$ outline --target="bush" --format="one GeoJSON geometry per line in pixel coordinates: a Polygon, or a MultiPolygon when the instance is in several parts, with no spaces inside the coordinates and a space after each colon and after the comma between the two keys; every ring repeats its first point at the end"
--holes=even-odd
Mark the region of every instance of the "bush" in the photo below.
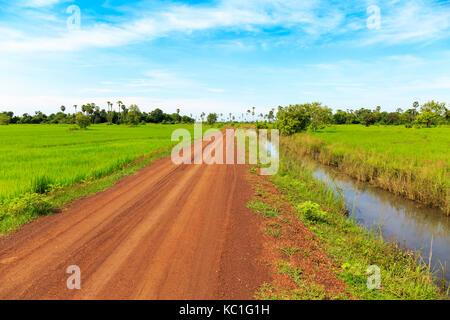
{"type": "Polygon", "coordinates": [[[76,115],[76,123],[80,128],[81,129],[85,129],[91,124],[90,119],[88,116],[84,115],[80,112],[76,115]]]}
{"type": "Polygon", "coordinates": [[[1,219],[7,216],[14,216],[22,214],[32,214],[43,215],[49,213],[53,207],[50,201],[49,197],[41,194],[33,193],[23,194],[20,198],[13,199],[6,203],[3,203],[0,215],[0,219],[1,219]]]}
{"type": "Polygon", "coordinates": [[[327,220],[327,213],[322,210],[319,204],[311,202],[312,201],[307,201],[302,203],[297,206],[297,214],[300,214],[305,216],[308,221],[315,222],[326,222],[327,220]]]}

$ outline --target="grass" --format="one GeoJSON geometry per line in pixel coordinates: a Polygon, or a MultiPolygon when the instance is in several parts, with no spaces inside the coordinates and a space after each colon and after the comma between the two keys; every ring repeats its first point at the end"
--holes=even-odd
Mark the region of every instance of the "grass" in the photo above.
{"type": "Polygon", "coordinates": [[[297,156],[298,160],[307,155],[323,164],[335,166],[341,171],[361,181],[365,181],[394,193],[422,203],[427,205],[439,207],[448,215],[450,214],[450,151],[450,126],[427,129],[410,129],[394,126],[367,127],[356,125],[343,125],[330,127],[313,133],[309,132],[282,138],[280,144],[282,148],[297,156]]]}
{"type": "Polygon", "coordinates": [[[252,200],[247,204],[247,208],[252,209],[255,214],[259,215],[263,215],[264,218],[273,217],[277,217],[279,213],[279,210],[271,205],[255,199],[256,200],[252,200]]]}
{"type": "Polygon", "coordinates": [[[131,173],[161,156],[169,155],[171,147],[178,142],[171,142],[171,133],[178,128],[185,128],[193,132],[193,125],[149,125],[134,127],[99,125],[90,126],[88,130],[72,130],[70,125],[13,125],[0,127],[0,234],[7,234],[39,216],[62,208],[69,202],[86,195],[101,191],[115,183],[119,178],[131,173]]]}
{"type": "MultiPolygon", "coordinates": [[[[310,172],[296,160],[292,158],[292,152],[287,148],[281,148],[281,169],[278,175],[273,177],[272,181],[282,193],[286,199],[296,211],[295,216],[317,236],[323,249],[337,268],[336,275],[345,282],[347,291],[356,299],[445,299],[445,295],[435,285],[428,268],[416,254],[402,252],[395,243],[388,243],[383,240],[382,236],[374,231],[363,228],[345,214],[345,206],[342,198],[337,197],[325,184],[315,180],[310,172]],[[368,289],[367,284],[368,275],[367,268],[373,265],[379,266],[381,273],[381,289],[368,289]]],[[[280,270],[294,275],[297,281],[300,281],[299,273],[285,265],[280,270]]],[[[284,248],[283,252],[288,256],[295,254],[295,249],[284,248]]],[[[263,298],[268,293],[268,288],[263,288],[258,296],[263,298]]],[[[321,290],[317,290],[317,299],[321,298],[321,290]]],[[[269,297],[284,299],[282,295],[277,297],[269,297]]],[[[344,297],[335,297],[339,299],[344,297]]]]}

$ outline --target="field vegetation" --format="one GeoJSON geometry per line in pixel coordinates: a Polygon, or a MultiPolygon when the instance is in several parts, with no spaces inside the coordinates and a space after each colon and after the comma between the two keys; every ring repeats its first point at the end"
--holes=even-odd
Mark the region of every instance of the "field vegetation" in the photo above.
{"type": "Polygon", "coordinates": [[[361,125],[344,125],[328,127],[318,131],[301,133],[281,138],[281,146],[296,156],[298,162],[306,156],[327,165],[335,166],[341,171],[361,181],[367,182],[394,193],[427,205],[439,207],[448,215],[450,211],[450,155],[448,151],[450,147],[450,127],[446,126],[430,129],[410,129],[398,126],[375,126],[368,128],[361,125]]]}
{"type": "Polygon", "coordinates": [[[62,189],[66,189],[77,184],[85,184],[108,176],[140,162],[141,158],[157,153],[168,154],[167,150],[177,142],[171,142],[171,134],[175,128],[185,128],[192,131],[193,125],[149,125],[133,127],[123,126],[93,125],[87,130],[73,130],[73,126],[67,125],[18,125],[0,127],[0,233],[7,233],[36,216],[48,213],[54,208],[54,201],[48,196],[62,189]],[[165,149],[166,153],[160,152],[165,149]]]}

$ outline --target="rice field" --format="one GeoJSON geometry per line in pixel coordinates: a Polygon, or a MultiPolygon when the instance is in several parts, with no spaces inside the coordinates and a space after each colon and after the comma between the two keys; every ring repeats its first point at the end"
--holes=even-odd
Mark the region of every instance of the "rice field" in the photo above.
{"type": "Polygon", "coordinates": [[[356,125],[343,125],[330,127],[318,131],[299,134],[283,138],[281,143],[293,153],[300,157],[307,155],[324,164],[336,166],[341,171],[348,174],[361,181],[369,182],[397,194],[428,205],[439,207],[449,215],[450,207],[450,126],[426,129],[418,129],[395,126],[379,126],[367,127],[356,125]]]}
{"type": "Polygon", "coordinates": [[[20,125],[0,126],[0,201],[19,197],[26,193],[34,192],[41,193],[46,192],[48,188],[66,187],[78,183],[108,175],[140,157],[175,144],[177,142],[171,142],[171,135],[174,129],[183,128],[193,131],[193,125],[149,125],[135,127],[98,125],[90,126],[88,130],[75,130],[69,125],[20,125]]]}

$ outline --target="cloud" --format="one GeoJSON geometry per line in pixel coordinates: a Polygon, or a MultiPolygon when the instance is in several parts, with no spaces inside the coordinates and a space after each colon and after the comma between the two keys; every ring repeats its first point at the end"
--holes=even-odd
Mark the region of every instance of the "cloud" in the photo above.
{"type": "Polygon", "coordinates": [[[319,16],[313,13],[319,1],[306,2],[273,0],[251,1],[242,2],[233,0],[220,2],[218,6],[212,7],[204,7],[181,5],[172,5],[157,12],[140,13],[143,18],[136,18],[123,24],[99,23],[89,26],[83,25],[83,13],[81,23],[81,30],[73,32],[63,29],[59,30],[58,34],[46,37],[31,37],[19,38],[10,36],[4,37],[0,42],[2,49],[8,51],[68,51],[81,50],[91,47],[113,47],[140,41],[146,41],[165,36],[174,32],[187,34],[199,31],[215,29],[225,29],[232,32],[239,31],[258,32],[263,27],[280,26],[291,27],[295,25],[306,34],[313,36],[317,36],[338,26],[342,20],[343,15],[337,11],[331,10],[324,12],[319,16]]]}
{"type": "Polygon", "coordinates": [[[385,6],[381,8],[381,28],[375,31],[367,32],[368,37],[358,43],[361,45],[370,45],[380,43],[391,45],[405,43],[415,43],[431,41],[449,37],[450,25],[450,8],[433,5],[431,1],[415,0],[410,1],[394,2],[387,2],[385,6]]]}
{"type": "Polygon", "coordinates": [[[61,0],[27,0],[23,2],[23,6],[36,8],[37,7],[41,7],[50,6],[55,4],[61,2],[61,0]]]}
{"type": "MultiPolygon", "coordinates": [[[[71,33],[63,27],[51,36],[16,36],[13,31],[1,36],[0,45],[5,51],[72,51],[95,47],[101,48],[114,47],[137,42],[148,41],[175,33],[188,34],[201,31],[222,30],[233,33],[238,32],[263,33],[265,29],[279,27],[287,29],[312,41],[319,39],[324,35],[333,35],[337,36],[351,33],[353,38],[352,42],[361,45],[372,45],[377,43],[392,44],[407,42],[416,42],[431,41],[448,36],[450,27],[450,10],[421,0],[394,2],[385,0],[380,2],[381,14],[381,28],[377,30],[368,30],[366,26],[367,12],[363,4],[359,3],[353,7],[348,4],[331,3],[320,0],[307,1],[285,0],[250,0],[246,1],[224,0],[213,6],[205,6],[178,4],[167,4],[156,11],[143,10],[138,12],[132,9],[127,8],[128,19],[125,23],[105,22],[88,25],[84,24],[82,9],[82,29],[71,33]]],[[[29,0],[27,5],[36,7],[53,5],[59,0],[29,0]]],[[[366,5],[371,4],[370,0],[366,5]]]]}

